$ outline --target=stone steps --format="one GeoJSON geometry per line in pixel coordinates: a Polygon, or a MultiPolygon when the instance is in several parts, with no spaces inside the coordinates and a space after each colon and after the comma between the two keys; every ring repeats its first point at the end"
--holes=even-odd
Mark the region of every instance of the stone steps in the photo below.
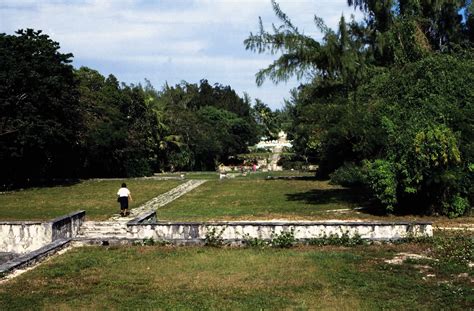
{"type": "Polygon", "coordinates": [[[154,210],[167,204],[194,189],[204,183],[207,180],[188,180],[188,181],[154,198],[142,205],[136,208],[130,210],[130,215],[126,217],[121,217],[117,214],[113,216],[107,221],[87,221],[83,223],[75,239],[76,241],[97,240],[114,240],[126,239],[129,237],[126,224],[127,222],[148,211],[154,210]]]}
{"type": "Polygon", "coordinates": [[[76,237],[78,239],[89,239],[98,238],[96,239],[105,238],[126,238],[128,233],[125,223],[110,222],[112,221],[99,222],[89,221],[83,223],[76,237]]]}

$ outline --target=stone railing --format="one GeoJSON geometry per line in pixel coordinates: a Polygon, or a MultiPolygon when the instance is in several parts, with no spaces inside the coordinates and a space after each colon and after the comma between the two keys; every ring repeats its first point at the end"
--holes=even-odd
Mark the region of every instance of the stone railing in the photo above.
{"type": "Polygon", "coordinates": [[[78,211],[56,219],[46,222],[22,221],[0,221],[0,252],[17,253],[27,253],[38,249],[58,239],[71,238],[75,236],[85,218],[85,211],[78,211]]]}
{"type": "Polygon", "coordinates": [[[157,220],[156,215],[156,211],[152,210],[153,211],[150,211],[143,213],[137,217],[133,219],[127,223],[127,226],[141,225],[143,224],[156,223],[157,220]]]}
{"type": "Polygon", "coordinates": [[[317,222],[307,221],[275,221],[271,222],[261,221],[238,221],[236,222],[181,222],[127,223],[128,236],[132,239],[150,239],[180,243],[197,243],[202,242],[206,239],[206,235],[214,229],[224,241],[233,242],[242,241],[249,238],[256,238],[264,240],[271,240],[275,235],[292,231],[295,239],[300,241],[331,236],[339,236],[346,235],[350,237],[359,236],[363,239],[387,241],[401,239],[406,237],[433,236],[432,224],[428,222],[367,222],[321,221],[317,222]]]}

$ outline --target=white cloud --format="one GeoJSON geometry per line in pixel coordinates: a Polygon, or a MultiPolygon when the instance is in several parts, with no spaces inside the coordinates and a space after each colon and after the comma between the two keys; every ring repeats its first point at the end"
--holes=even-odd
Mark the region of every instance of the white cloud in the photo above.
{"type": "MultiPolygon", "coordinates": [[[[129,83],[153,76],[158,86],[167,80],[175,80],[179,74],[179,80],[210,77],[222,78],[227,81],[215,81],[229,84],[241,93],[246,90],[260,94],[265,102],[267,97],[273,107],[279,106],[274,98],[288,96],[288,88],[283,85],[275,88],[269,82],[260,89],[256,89],[254,76],[257,71],[271,63],[273,57],[258,55],[245,51],[242,41],[252,32],[257,31],[259,15],[268,27],[273,21],[278,23],[272,11],[270,0],[193,0],[179,1],[171,0],[155,1],[133,0],[91,0],[73,1],[43,0],[39,1],[27,0],[0,0],[0,31],[10,33],[20,28],[30,28],[41,29],[55,40],[59,42],[64,52],[71,52],[75,55],[74,64],[90,66],[106,74],[113,73],[129,83]]],[[[348,17],[354,9],[347,7],[346,0],[279,0],[281,7],[298,27],[309,35],[318,36],[313,20],[314,13],[323,18],[330,27],[335,27],[342,13],[348,17]]]]}

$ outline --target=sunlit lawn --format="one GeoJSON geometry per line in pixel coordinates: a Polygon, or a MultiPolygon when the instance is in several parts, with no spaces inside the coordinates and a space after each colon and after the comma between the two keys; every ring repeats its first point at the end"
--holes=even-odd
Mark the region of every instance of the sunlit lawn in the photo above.
{"type": "MultiPolygon", "coordinates": [[[[315,173],[313,172],[308,172],[292,171],[286,170],[288,171],[274,171],[264,172],[260,171],[254,172],[245,172],[245,176],[239,171],[234,171],[228,172],[228,176],[233,178],[245,180],[254,179],[265,179],[269,177],[279,177],[283,176],[302,177],[314,177],[315,173]]],[[[215,180],[219,179],[219,173],[215,171],[203,171],[201,172],[183,172],[169,173],[157,174],[157,177],[179,177],[182,173],[188,179],[200,179],[215,180]]]]}
{"type": "Polygon", "coordinates": [[[209,181],[185,196],[158,210],[157,215],[160,220],[210,220],[223,219],[227,220],[238,219],[273,219],[277,218],[294,219],[304,219],[325,218],[328,210],[356,208],[359,200],[358,194],[344,188],[332,185],[325,181],[307,180],[281,180],[247,179],[234,179],[209,181]]]}
{"type": "Polygon", "coordinates": [[[180,221],[237,220],[267,220],[276,219],[299,220],[326,220],[330,219],[353,220],[404,221],[433,221],[435,226],[442,225],[456,226],[460,224],[474,224],[474,217],[464,217],[453,219],[437,216],[409,215],[384,215],[372,207],[363,191],[332,185],[327,181],[321,181],[309,178],[303,175],[301,179],[289,180],[267,180],[265,174],[261,173],[249,178],[244,177],[224,180],[210,180],[196,189],[175,201],[158,209],[157,214],[159,220],[180,221]],[[366,208],[361,210],[353,208],[366,208]]]}
{"type": "Polygon", "coordinates": [[[86,215],[88,219],[94,219],[101,220],[106,219],[120,210],[116,201],[116,194],[122,182],[126,182],[128,187],[131,191],[134,200],[131,205],[132,208],[142,204],[156,196],[165,192],[175,187],[181,183],[180,181],[167,181],[145,180],[130,179],[121,181],[117,180],[94,180],[84,181],[73,185],[27,189],[22,191],[17,191],[6,193],[0,195],[0,220],[48,220],[78,210],[86,210],[86,215]]]}
{"type": "Polygon", "coordinates": [[[113,309],[258,310],[307,309],[346,310],[467,310],[474,305],[474,298],[469,278],[446,275],[436,270],[420,271],[416,264],[388,265],[383,260],[393,258],[396,253],[412,251],[420,246],[406,245],[387,245],[383,246],[363,246],[352,248],[330,247],[323,248],[303,247],[292,249],[252,249],[138,246],[115,248],[93,247],[74,249],[39,266],[33,270],[0,285],[0,310],[45,309],[49,310],[68,309],[94,310],[113,309]],[[435,277],[427,277],[431,272],[435,277]]]}

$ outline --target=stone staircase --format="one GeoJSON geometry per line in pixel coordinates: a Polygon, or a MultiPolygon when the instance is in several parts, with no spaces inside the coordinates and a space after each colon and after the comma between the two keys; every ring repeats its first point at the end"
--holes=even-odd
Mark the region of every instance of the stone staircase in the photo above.
{"type": "Polygon", "coordinates": [[[204,183],[207,180],[190,180],[154,198],[142,205],[136,208],[130,210],[130,215],[126,217],[122,217],[118,214],[114,215],[106,221],[87,221],[83,223],[75,239],[77,241],[89,241],[122,240],[128,238],[127,226],[127,222],[137,217],[141,214],[149,211],[154,210],[167,204],[187,193],[204,183]]]}
{"type": "Polygon", "coordinates": [[[76,237],[76,240],[82,240],[113,239],[127,239],[127,230],[126,223],[121,222],[107,221],[100,222],[94,221],[88,221],[83,223],[76,237]]]}

